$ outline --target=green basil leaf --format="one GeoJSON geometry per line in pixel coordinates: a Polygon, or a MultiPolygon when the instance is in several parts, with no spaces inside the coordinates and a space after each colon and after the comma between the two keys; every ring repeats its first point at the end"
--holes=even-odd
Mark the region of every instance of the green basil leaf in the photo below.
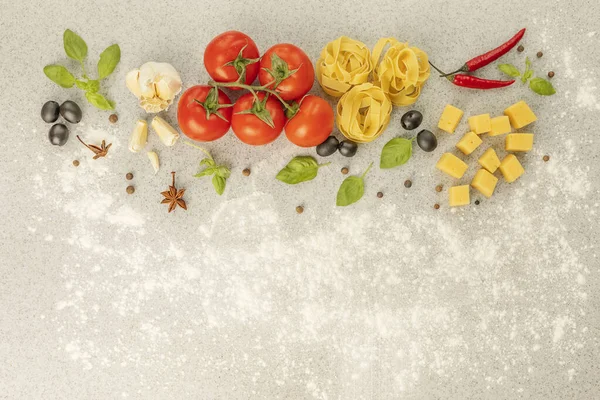
{"type": "Polygon", "coordinates": [[[522,82],[525,83],[533,76],[533,71],[531,68],[531,62],[529,58],[527,56],[525,61],[526,67],[525,71],[522,76],[521,79],[522,82]]]}
{"type": "Polygon", "coordinates": [[[505,74],[512,77],[518,77],[522,74],[520,72],[514,65],[510,64],[500,64],[498,67],[499,70],[505,74]]]}
{"type": "Polygon", "coordinates": [[[223,166],[219,166],[215,168],[215,175],[219,176],[226,179],[229,178],[230,174],[230,170],[227,167],[223,166]]]}
{"type": "Polygon", "coordinates": [[[214,175],[212,179],[212,183],[215,190],[217,194],[222,195],[225,189],[226,184],[226,180],[225,178],[218,175],[214,175]]]}
{"type": "Polygon", "coordinates": [[[336,206],[347,206],[352,204],[356,202],[361,199],[364,193],[364,181],[362,177],[350,176],[343,181],[338,191],[336,201],[336,206]]]}
{"type": "Polygon", "coordinates": [[[89,80],[88,82],[88,86],[87,91],[90,92],[94,93],[98,92],[100,88],[100,84],[98,80],[89,80]]]}
{"type": "Polygon", "coordinates": [[[213,175],[216,171],[216,167],[209,167],[204,170],[194,175],[194,177],[199,178],[204,176],[213,175]]]}
{"type": "Polygon", "coordinates": [[[98,70],[99,80],[103,79],[110,75],[113,72],[120,60],[121,55],[120,48],[118,44],[114,44],[105,49],[100,55],[100,59],[97,66],[98,70]]]}
{"type": "Polygon", "coordinates": [[[99,91],[100,86],[98,80],[91,80],[85,81],[79,80],[75,80],[75,85],[79,88],[87,92],[95,93],[99,91]]]}
{"type": "Polygon", "coordinates": [[[205,165],[211,167],[215,167],[216,165],[215,161],[211,158],[205,158],[201,160],[200,165],[201,166],[205,165]]]}
{"type": "Polygon", "coordinates": [[[85,96],[89,103],[98,108],[102,110],[113,110],[115,105],[113,101],[108,100],[102,95],[98,93],[86,92],[85,96]]]}
{"type": "Polygon", "coordinates": [[[533,70],[526,70],[521,79],[522,82],[525,83],[533,76],[533,70]]]}
{"type": "Polygon", "coordinates": [[[317,175],[318,169],[322,166],[329,165],[329,163],[321,165],[320,166],[313,157],[307,156],[296,156],[277,174],[276,179],[288,184],[296,184],[314,179],[317,175]]]}
{"type": "Polygon", "coordinates": [[[64,88],[71,88],[75,83],[75,79],[73,75],[63,66],[59,65],[49,65],[44,68],[44,72],[47,77],[54,82],[60,86],[64,88]]]}
{"type": "Polygon", "coordinates": [[[63,38],[64,48],[67,56],[75,60],[82,62],[87,55],[88,49],[86,44],[84,40],[79,36],[71,30],[67,29],[64,33],[63,38]]]}
{"type": "Polygon", "coordinates": [[[537,77],[531,80],[529,84],[531,90],[540,95],[544,95],[546,96],[555,94],[556,92],[552,84],[548,81],[542,78],[537,77]]]}
{"type": "Polygon", "coordinates": [[[394,138],[385,144],[382,150],[380,161],[380,169],[386,169],[393,168],[405,164],[410,158],[412,154],[412,141],[404,138],[394,138]]]}

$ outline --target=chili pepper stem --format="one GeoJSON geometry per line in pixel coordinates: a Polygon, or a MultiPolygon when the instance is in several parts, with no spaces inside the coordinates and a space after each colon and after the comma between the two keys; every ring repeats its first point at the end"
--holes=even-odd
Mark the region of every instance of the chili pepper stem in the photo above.
{"type": "Polygon", "coordinates": [[[447,75],[445,73],[438,68],[430,61],[428,61],[431,66],[438,72],[443,75],[447,75]]]}
{"type": "Polygon", "coordinates": [[[449,80],[452,81],[450,74],[447,74],[442,71],[438,68],[430,61],[428,61],[431,66],[438,72],[442,75],[439,76],[444,77],[445,77],[449,80]]]}
{"type": "Polygon", "coordinates": [[[216,82],[211,80],[207,83],[212,86],[223,87],[236,87],[243,88],[253,93],[256,99],[256,95],[255,91],[262,91],[270,94],[276,97],[282,104],[286,109],[292,112],[296,112],[288,103],[284,101],[276,91],[266,88],[265,89],[265,85],[261,86],[255,86],[234,82],[216,82]]]}
{"type": "Polygon", "coordinates": [[[441,77],[446,77],[457,74],[462,72],[463,73],[469,72],[468,66],[465,64],[460,68],[455,71],[454,71],[450,73],[446,73],[439,76],[441,77]]]}

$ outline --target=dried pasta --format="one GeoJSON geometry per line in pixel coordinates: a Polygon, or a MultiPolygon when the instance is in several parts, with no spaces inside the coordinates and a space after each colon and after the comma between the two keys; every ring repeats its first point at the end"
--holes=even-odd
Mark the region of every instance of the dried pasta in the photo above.
{"type": "Polygon", "coordinates": [[[337,124],[339,129],[346,138],[358,143],[364,143],[369,142],[377,138],[385,129],[389,122],[392,109],[392,104],[389,98],[381,88],[369,83],[365,83],[353,87],[341,97],[337,105],[337,124]]]}
{"type": "Polygon", "coordinates": [[[423,85],[430,75],[430,69],[427,54],[416,47],[409,47],[407,43],[402,43],[393,38],[382,38],[376,43],[372,56],[372,64],[376,66],[373,72],[373,78],[375,85],[380,86],[388,96],[393,104],[399,106],[404,106],[412,104],[416,101],[420,94],[423,85]],[[387,44],[391,45],[383,55],[381,62],[378,61],[387,44]]]}
{"type": "Polygon", "coordinates": [[[329,43],[323,48],[316,66],[317,78],[324,91],[328,94],[335,97],[340,97],[354,86],[367,82],[373,68],[372,60],[369,48],[363,43],[344,36],[343,36],[329,43]]]}

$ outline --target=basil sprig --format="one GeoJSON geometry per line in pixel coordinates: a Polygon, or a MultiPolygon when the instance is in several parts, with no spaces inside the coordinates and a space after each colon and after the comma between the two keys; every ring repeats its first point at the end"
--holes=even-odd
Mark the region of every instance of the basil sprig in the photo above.
{"type": "Polygon", "coordinates": [[[331,163],[322,164],[318,164],[314,158],[310,156],[295,156],[277,175],[275,178],[287,184],[296,184],[314,179],[317,175],[319,168],[330,164],[331,163]]]}
{"type": "Polygon", "coordinates": [[[336,199],[336,206],[347,206],[357,202],[357,201],[361,199],[364,193],[364,178],[368,172],[371,168],[373,163],[370,163],[368,167],[365,171],[361,176],[351,176],[345,179],[342,183],[338,191],[336,199]]]}
{"type": "Polygon", "coordinates": [[[208,151],[201,147],[185,141],[185,144],[198,149],[208,156],[200,161],[200,167],[204,166],[207,168],[192,176],[199,178],[206,176],[213,176],[212,183],[216,193],[222,195],[226,187],[226,181],[230,176],[231,173],[228,167],[222,165],[218,165],[214,159],[208,151]]]}
{"type": "Polygon", "coordinates": [[[409,160],[412,155],[412,144],[413,140],[402,138],[394,138],[387,142],[383,147],[380,160],[380,169],[390,169],[405,164],[409,160]]]}
{"type": "Polygon", "coordinates": [[[102,94],[98,93],[100,86],[100,80],[104,79],[112,73],[120,61],[120,47],[116,44],[111,45],[102,52],[97,65],[98,79],[90,79],[85,68],[84,61],[88,53],[88,47],[84,40],[78,35],[67,28],[63,35],[63,42],[66,55],[70,58],[79,62],[82,70],[82,79],[76,79],[74,75],[63,66],[55,64],[44,66],[44,74],[51,80],[63,88],[70,88],[76,86],[85,92],[85,96],[89,103],[102,110],[113,110],[115,106],[114,102],[105,98],[102,94]]]}
{"type": "Polygon", "coordinates": [[[531,68],[531,61],[527,56],[525,63],[526,65],[525,70],[522,75],[517,67],[511,64],[499,64],[498,69],[505,74],[514,78],[520,77],[522,82],[525,83],[529,82],[530,89],[537,94],[546,96],[555,94],[556,92],[551,82],[543,78],[537,77],[532,79],[534,72],[531,68]]]}

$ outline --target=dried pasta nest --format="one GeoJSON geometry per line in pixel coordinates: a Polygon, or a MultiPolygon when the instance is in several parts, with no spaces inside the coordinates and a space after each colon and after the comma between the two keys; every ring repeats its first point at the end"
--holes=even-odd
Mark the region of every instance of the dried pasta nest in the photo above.
{"type": "Polygon", "coordinates": [[[317,78],[324,91],[328,94],[335,97],[339,97],[351,89],[353,86],[366,83],[373,69],[371,54],[369,48],[363,43],[344,36],[328,43],[322,51],[316,66],[317,78]]]}
{"type": "Polygon", "coordinates": [[[338,127],[345,137],[357,143],[364,143],[369,142],[377,138],[385,129],[389,123],[392,109],[392,104],[389,98],[381,88],[370,83],[365,83],[353,87],[341,97],[337,105],[337,121],[338,127]]]}
{"type": "Polygon", "coordinates": [[[409,47],[407,43],[402,43],[393,38],[383,38],[378,41],[373,51],[372,62],[376,66],[373,72],[373,76],[374,84],[382,88],[384,92],[388,95],[392,103],[397,106],[405,106],[415,103],[420,94],[422,86],[428,78],[430,74],[430,69],[427,54],[416,47],[409,47]],[[384,48],[389,44],[391,46],[383,53],[384,48]],[[378,63],[380,57],[383,52],[382,61],[378,63]]]}

